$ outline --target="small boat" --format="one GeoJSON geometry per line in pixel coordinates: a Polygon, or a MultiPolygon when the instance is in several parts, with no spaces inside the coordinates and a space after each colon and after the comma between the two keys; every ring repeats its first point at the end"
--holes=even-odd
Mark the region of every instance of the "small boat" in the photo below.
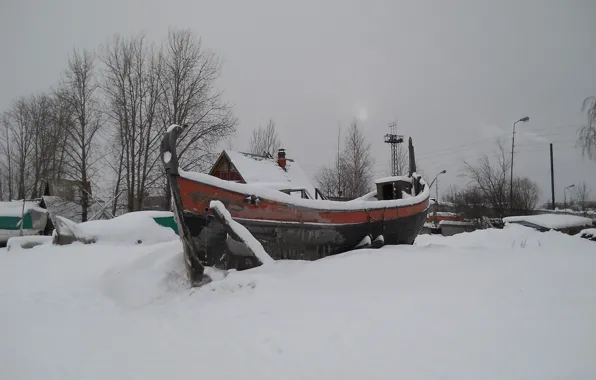
{"type": "Polygon", "coordinates": [[[176,142],[185,127],[174,125],[169,128],[162,141],[161,154],[173,198],[174,212],[183,244],[189,276],[194,283],[202,281],[204,266],[242,270],[261,265],[257,259],[245,245],[231,237],[211,208],[211,201],[217,200],[224,204],[234,220],[246,228],[260,243],[273,259],[314,260],[363,247],[379,247],[383,245],[412,244],[425,223],[429,206],[429,188],[425,181],[417,174],[412,139],[409,140],[410,165],[408,175],[383,178],[376,181],[376,190],[360,198],[348,201],[334,201],[326,199],[311,199],[303,189],[279,188],[224,180],[211,175],[184,171],[179,168],[176,152],[176,142]],[[301,193],[302,197],[291,196],[290,193],[301,193]]]}

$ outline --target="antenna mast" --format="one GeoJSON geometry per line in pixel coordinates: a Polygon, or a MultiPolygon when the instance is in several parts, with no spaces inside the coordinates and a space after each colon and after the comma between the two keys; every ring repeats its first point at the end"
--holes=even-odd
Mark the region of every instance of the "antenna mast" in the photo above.
{"type": "Polygon", "coordinates": [[[401,175],[398,172],[398,144],[403,143],[403,135],[397,135],[397,124],[395,121],[389,124],[390,132],[384,136],[384,142],[391,145],[391,175],[394,176],[401,175]]]}

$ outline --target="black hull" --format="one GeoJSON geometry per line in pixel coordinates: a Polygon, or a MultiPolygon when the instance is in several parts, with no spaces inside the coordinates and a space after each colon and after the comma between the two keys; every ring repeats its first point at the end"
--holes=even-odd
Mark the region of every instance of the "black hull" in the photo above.
{"type": "MultiPolygon", "coordinates": [[[[240,223],[260,242],[274,260],[305,260],[312,261],[354,249],[368,236],[373,240],[382,234],[385,245],[412,244],[420,232],[426,220],[427,211],[418,214],[397,219],[356,224],[333,225],[285,223],[235,219],[240,223]]],[[[200,260],[204,266],[215,266],[224,269],[235,269],[240,270],[258,266],[258,262],[243,245],[229,238],[222,225],[211,215],[193,213],[184,211],[184,221],[199,253],[200,260]]]]}

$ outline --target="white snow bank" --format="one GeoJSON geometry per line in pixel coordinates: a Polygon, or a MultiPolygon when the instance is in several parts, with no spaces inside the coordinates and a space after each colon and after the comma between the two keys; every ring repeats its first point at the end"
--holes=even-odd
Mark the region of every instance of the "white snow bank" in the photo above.
{"type": "Polygon", "coordinates": [[[434,235],[422,234],[417,237],[415,241],[415,245],[420,246],[448,246],[454,248],[469,249],[494,250],[499,251],[523,249],[525,248],[554,250],[562,253],[575,250],[585,252],[593,249],[593,243],[583,239],[577,239],[576,237],[552,230],[545,232],[541,232],[535,229],[516,224],[506,224],[503,229],[498,229],[492,228],[470,232],[466,232],[447,237],[440,235],[434,235]]]}
{"type": "Polygon", "coordinates": [[[51,244],[52,240],[51,236],[32,235],[28,236],[17,236],[9,238],[6,245],[7,251],[12,251],[22,249],[27,249],[32,248],[39,245],[46,244],[51,244]]]}
{"type": "Polygon", "coordinates": [[[113,219],[92,221],[76,224],[76,230],[83,236],[90,238],[97,242],[127,243],[130,244],[153,244],[175,240],[179,239],[178,235],[170,228],[164,227],[159,224],[152,218],[172,216],[172,212],[160,211],[141,211],[124,214],[113,219]]]}
{"type": "Polygon", "coordinates": [[[101,289],[104,294],[119,305],[126,308],[136,308],[158,302],[165,302],[177,292],[188,290],[191,286],[187,278],[182,246],[178,240],[155,245],[137,258],[122,265],[108,269],[100,278],[101,289]]]}
{"type": "MultiPolygon", "coordinates": [[[[187,172],[179,170],[180,175],[184,178],[202,183],[211,186],[217,187],[247,195],[254,195],[277,202],[312,208],[318,210],[354,210],[373,209],[412,205],[424,202],[429,196],[429,191],[428,186],[424,186],[424,190],[419,194],[410,198],[404,199],[375,201],[364,201],[366,200],[346,202],[326,200],[311,200],[294,197],[290,197],[286,194],[269,188],[253,184],[244,184],[223,180],[213,176],[205,174],[193,172],[187,172]]],[[[425,184],[422,179],[420,183],[425,184]]]]}
{"type": "Polygon", "coordinates": [[[271,257],[264,249],[262,245],[244,226],[232,219],[231,215],[221,201],[210,201],[210,209],[215,209],[219,212],[234,231],[248,246],[262,264],[267,265],[273,264],[276,262],[271,257]]]}
{"type": "Polygon", "coordinates": [[[312,262],[282,262],[242,272],[234,272],[199,289],[189,290],[180,276],[183,267],[180,242],[164,243],[154,247],[110,245],[41,246],[15,255],[0,255],[0,379],[159,379],[182,378],[235,379],[422,379],[596,379],[594,356],[596,349],[596,287],[594,243],[555,232],[542,233],[513,224],[502,230],[489,230],[438,238],[443,243],[361,250],[312,262]],[[525,239],[529,242],[523,250],[510,248],[525,239]],[[543,244],[528,244],[539,237],[543,244]]]}
{"type": "Polygon", "coordinates": [[[540,215],[517,216],[506,217],[502,220],[506,223],[517,223],[522,222],[531,223],[545,228],[554,229],[567,228],[572,227],[591,226],[593,222],[588,218],[573,215],[555,214],[542,214],[540,215]]]}

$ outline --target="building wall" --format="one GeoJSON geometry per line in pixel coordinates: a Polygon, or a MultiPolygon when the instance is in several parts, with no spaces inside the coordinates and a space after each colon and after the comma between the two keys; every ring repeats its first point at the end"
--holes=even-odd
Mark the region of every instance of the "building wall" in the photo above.
{"type": "Polygon", "coordinates": [[[242,178],[236,169],[233,164],[231,164],[226,156],[224,155],[212,172],[212,175],[221,179],[225,180],[234,181],[238,181],[242,182],[242,178]]]}

